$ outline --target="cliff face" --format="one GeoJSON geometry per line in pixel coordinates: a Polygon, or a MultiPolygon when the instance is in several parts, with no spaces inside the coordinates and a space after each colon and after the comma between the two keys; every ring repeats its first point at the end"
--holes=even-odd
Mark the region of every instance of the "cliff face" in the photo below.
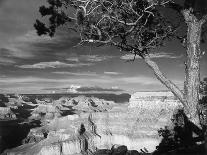
{"type": "Polygon", "coordinates": [[[14,152],[17,154],[22,154],[25,150],[25,152],[29,151],[30,154],[58,154],[61,152],[68,155],[71,154],[80,153],[81,151],[88,150],[92,151],[96,150],[95,148],[103,149],[105,148],[109,149],[115,144],[125,145],[131,150],[138,150],[145,147],[150,151],[154,151],[160,140],[157,134],[157,130],[161,127],[165,126],[169,122],[165,118],[165,114],[152,113],[149,116],[149,111],[138,111],[138,109],[124,111],[124,108],[123,111],[114,111],[98,113],[74,115],[75,116],[68,116],[60,118],[54,119],[49,125],[45,126],[49,132],[47,138],[37,143],[31,145],[31,146],[27,144],[22,147],[17,148],[9,151],[8,154],[14,152]],[[85,136],[81,138],[78,132],[81,124],[84,124],[86,131],[83,135],[85,136]]]}
{"type": "MultiPolygon", "coordinates": [[[[149,151],[153,151],[160,141],[160,138],[158,137],[157,130],[164,126],[169,125],[173,110],[177,108],[181,104],[172,96],[165,96],[161,94],[156,97],[156,94],[152,94],[144,96],[137,94],[133,94],[128,105],[115,106],[113,109],[106,111],[98,112],[82,113],[53,119],[50,123],[40,128],[49,132],[46,138],[37,143],[29,143],[5,152],[6,153],[11,154],[15,152],[15,154],[53,154],[55,155],[60,153],[70,155],[89,151],[93,152],[96,148],[101,149],[110,149],[115,144],[126,145],[131,150],[138,150],[146,147],[149,151]],[[80,125],[83,128],[80,130],[80,125]]],[[[84,105],[87,105],[87,101],[84,101],[84,105]]],[[[41,131],[37,129],[38,132],[41,131]]]]}
{"type": "Polygon", "coordinates": [[[138,92],[134,94],[133,94],[130,99],[129,104],[129,108],[135,108],[146,109],[163,110],[172,110],[177,108],[178,107],[182,107],[182,105],[178,99],[170,92],[138,92]]]}

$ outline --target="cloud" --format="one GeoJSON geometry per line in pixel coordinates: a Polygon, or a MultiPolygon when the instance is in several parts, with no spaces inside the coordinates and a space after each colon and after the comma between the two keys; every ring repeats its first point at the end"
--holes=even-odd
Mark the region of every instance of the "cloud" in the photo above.
{"type": "Polygon", "coordinates": [[[111,75],[120,75],[124,73],[114,72],[104,72],[104,74],[111,75]]]}
{"type": "Polygon", "coordinates": [[[80,76],[100,76],[104,77],[104,75],[121,75],[124,73],[114,72],[104,72],[104,74],[97,74],[96,72],[92,72],[88,71],[89,72],[85,71],[87,72],[74,72],[62,71],[59,71],[55,72],[51,72],[55,74],[65,75],[80,76]]]}
{"type": "Polygon", "coordinates": [[[41,37],[36,34],[34,30],[31,31],[28,31],[26,34],[18,36],[19,37],[12,38],[9,44],[5,45],[3,49],[7,51],[9,53],[10,57],[17,58],[26,59],[30,59],[36,56],[40,56],[38,55],[36,55],[35,52],[36,50],[47,49],[41,46],[37,47],[34,47],[35,44],[50,44],[55,43],[55,39],[51,38],[47,36],[43,36],[41,37]]]}
{"type": "Polygon", "coordinates": [[[30,30],[26,32],[26,33],[10,39],[9,43],[5,44],[3,47],[9,51],[10,51],[10,55],[15,58],[26,59],[31,59],[40,58],[40,53],[41,55],[41,59],[46,59],[50,57],[53,58],[58,56],[63,57],[68,54],[68,50],[79,42],[79,36],[77,36],[72,33],[68,34],[68,32],[62,32],[61,30],[57,31],[56,35],[52,38],[48,36],[38,36],[35,31],[36,30],[30,30]]]}
{"type": "Polygon", "coordinates": [[[84,78],[79,77],[63,78],[47,78],[33,77],[29,76],[16,78],[4,77],[0,77],[0,82],[1,84],[5,83],[9,84],[18,83],[29,83],[33,84],[38,83],[63,83],[65,86],[65,83],[78,83],[82,85],[83,84],[92,84],[96,83],[103,84],[109,83],[107,84],[116,84],[114,85],[121,84],[138,84],[147,85],[156,84],[160,84],[160,83],[156,78],[145,76],[133,76],[119,77],[113,78],[109,76],[106,76],[98,75],[96,76],[91,78],[87,78],[83,77],[84,78]]]}
{"type": "Polygon", "coordinates": [[[79,58],[77,57],[69,57],[71,58],[67,58],[66,60],[74,62],[79,62],[79,58]]]}
{"type": "MultiPolygon", "coordinates": [[[[92,78],[80,78],[76,77],[70,78],[69,77],[65,78],[58,78],[52,77],[54,78],[49,78],[25,76],[26,77],[0,77],[0,88],[9,93],[13,92],[20,93],[36,93],[34,92],[40,93],[44,93],[48,92],[43,90],[45,90],[48,88],[52,88],[57,87],[57,89],[61,88],[61,89],[66,87],[68,85],[92,85],[96,84],[105,85],[106,87],[106,84],[111,85],[112,85],[112,81],[111,81],[107,79],[100,79],[96,77],[92,78]]],[[[68,86],[67,89],[69,88],[68,86]]]]}
{"type": "Polygon", "coordinates": [[[12,59],[11,51],[9,51],[9,50],[4,48],[0,48],[0,65],[11,65],[16,63],[16,61],[15,61],[13,57],[12,59]]]}
{"type": "Polygon", "coordinates": [[[94,62],[99,62],[114,58],[114,56],[108,56],[104,55],[106,56],[102,55],[103,56],[97,55],[80,55],[78,56],[72,56],[66,59],[66,60],[71,61],[79,62],[79,61],[94,62]]]}
{"type": "Polygon", "coordinates": [[[0,65],[11,65],[17,63],[12,59],[0,57],[0,65]]]}
{"type": "Polygon", "coordinates": [[[53,42],[57,39],[56,38],[52,38],[46,35],[40,36],[38,36],[35,30],[31,30],[29,31],[24,35],[20,36],[14,39],[19,42],[30,43],[40,43],[45,42],[45,43],[49,42],[53,42]]]}
{"type": "MultiPolygon", "coordinates": [[[[146,86],[162,86],[160,85],[164,86],[160,81],[153,76],[152,77],[148,76],[142,76],[136,75],[138,76],[126,77],[122,77],[117,79],[117,81],[128,84],[136,84],[146,86]]],[[[181,88],[183,85],[183,81],[181,80],[173,79],[169,79],[173,82],[178,86],[181,88]]]]}
{"type": "Polygon", "coordinates": [[[6,2],[4,1],[6,0],[0,0],[0,5],[1,7],[2,3],[6,2]]]}
{"type": "MultiPolygon", "coordinates": [[[[173,59],[180,58],[183,56],[176,56],[172,53],[169,53],[161,52],[159,53],[151,53],[148,55],[152,58],[162,58],[173,59]]],[[[132,54],[128,54],[121,56],[121,59],[126,60],[133,60],[134,59],[134,55],[132,54]]],[[[136,56],[135,59],[141,59],[141,57],[140,56],[136,56]]]]}
{"type": "Polygon", "coordinates": [[[71,72],[63,71],[59,71],[57,72],[51,72],[55,74],[66,75],[79,76],[95,76],[98,74],[95,72],[71,72]]]}
{"type": "MultiPolygon", "coordinates": [[[[44,91],[43,89],[51,88],[55,88],[63,90],[65,87],[64,91],[66,92],[70,85],[76,85],[84,87],[88,87],[86,88],[78,90],[87,92],[91,91],[95,91],[95,89],[100,92],[100,91],[104,91],[104,89],[97,88],[97,87],[106,88],[105,91],[115,91],[120,88],[121,89],[133,91],[142,90],[155,90],[166,89],[161,83],[161,82],[154,77],[137,75],[120,77],[118,76],[109,76],[101,74],[94,75],[90,72],[89,74],[83,73],[73,73],[77,75],[75,76],[64,76],[60,77],[54,76],[45,77],[33,76],[23,76],[19,77],[1,76],[0,79],[0,88],[10,93],[16,91],[14,92],[21,93],[34,93],[34,89],[37,93],[48,93],[52,91],[44,91]],[[78,74],[84,74],[88,76],[78,76],[78,74]],[[111,87],[114,86],[119,86],[119,88],[117,87],[111,87]],[[94,85],[98,86],[94,88],[94,85]],[[40,92],[37,91],[39,90],[40,92]]],[[[178,79],[170,79],[174,82],[182,89],[183,87],[183,81],[178,79]]],[[[65,74],[60,72],[59,75],[65,74]]],[[[56,91],[56,89],[53,90],[56,91]]]]}
{"type": "Polygon", "coordinates": [[[126,83],[131,84],[135,83],[133,84],[149,85],[160,85],[160,81],[155,78],[146,76],[134,76],[132,77],[124,77],[117,79],[120,81],[126,83]]]}
{"type": "Polygon", "coordinates": [[[72,67],[76,67],[89,66],[93,64],[89,63],[82,63],[70,64],[58,61],[53,61],[55,62],[42,62],[30,65],[21,65],[16,67],[23,68],[33,68],[38,69],[53,68],[57,68],[72,67]]]}
{"type": "Polygon", "coordinates": [[[113,58],[112,56],[105,56],[91,55],[84,55],[80,56],[84,59],[86,60],[84,61],[95,62],[99,62],[113,58]]]}

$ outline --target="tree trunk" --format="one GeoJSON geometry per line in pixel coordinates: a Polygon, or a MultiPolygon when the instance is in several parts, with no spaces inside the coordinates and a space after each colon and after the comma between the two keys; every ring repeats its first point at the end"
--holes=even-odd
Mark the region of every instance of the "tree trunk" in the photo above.
{"type": "Polygon", "coordinates": [[[186,74],[184,85],[184,93],[172,82],[166,78],[159,68],[155,62],[151,60],[149,56],[144,57],[144,59],[147,64],[154,72],[154,73],[158,80],[159,80],[177,97],[183,105],[184,107],[185,112],[190,120],[196,125],[200,128],[200,123],[198,113],[199,92],[200,82],[200,55],[201,57],[200,45],[202,26],[204,22],[204,20],[205,19],[199,20],[192,14],[190,10],[184,10],[183,13],[188,28],[187,37],[187,50],[185,76],[186,74]]]}
{"type": "Polygon", "coordinates": [[[198,126],[200,126],[200,124],[198,112],[199,92],[200,82],[200,58],[201,54],[200,45],[201,36],[202,26],[203,23],[199,20],[188,10],[184,10],[183,14],[188,28],[187,33],[187,47],[185,68],[185,72],[186,78],[185,76],[184,90],[185,98],[187,105],[186,109],[187,107],[188,116],[191,121],[198,126]]]}

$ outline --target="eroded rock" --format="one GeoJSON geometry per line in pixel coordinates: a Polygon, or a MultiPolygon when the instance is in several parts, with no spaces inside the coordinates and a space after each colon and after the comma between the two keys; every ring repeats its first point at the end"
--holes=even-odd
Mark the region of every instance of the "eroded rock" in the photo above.
{"type": "MultiPolygon", "coordinates": [[[[163,98],[158,95],[158,97],[154,96],[148,98],[137,98],[140,100],[134,100],[134,104],[131,101],[129,105],[136,105],[134,106],[120,106],[122,107],[112,109],[108,108],[108,102],[100,101],[95,101],[97,99],[81,97],[71,99],[71,98],[64,102],[62,99],[60,103],[56,102],[55,105],[71,105],[78,111],[84,111],[87,113],[77,113],[79,114],[63,117],[56,117],[48,123],[45,127],[49,132],[47,138],[42,140],[41,141],[30,146],[27,145],[16,148],[7,152],[7,153],[18,152],[17,155],[30,150],[29,154],[46,154],[50,153],[75,154],[81,153],[83,151],[93,151],[99,149],[103,149],[109,150],[111,150],[112,146],[115,144],[123,146],[122,148],[117,147],[117,152],[124,152],[127,154],[135,154],[139,151],[126,151],[126,146],[128,150],[139,150],[145,147],[150,152],[154,151],[160,141],[157,130],[167,125],[168,125],[174,109],[177,107],[177,101],[173,99],[169,101],[173,103],[173,106],[166,106],[165,101],[167,102],[168,98],[163,98]],[[80,133],[79,131],[81,124],[84,124],[85,131],[80,133]],[[156,106],[160,105],[161,101],[161,108],[156,106]],[[146,104],[143,103],[145,99],[146,99],[146,104]],[[139,102],[142,99],[143,102],[139,102]],[[102,112],[98,112],[99,109],[102,112]]],[[[56,110],[48,110],[44,110],[48,113],[57,111],[56,110]]],[[[136,97],[132,96],[132,98],[137,99],[136,97]]],[[[37,110],[41,112],[41,109],[37,110]]],[[[102,151],[103,155],[104,151],[102,151]]]]}
{"type": "Polygon", "coordinates": [[[16,119],[16,115],[13,113],[9,107],[0,107],[0,119],[4,120],[8,120],[7,119],[9,120],[12,119],[16,119]]]}

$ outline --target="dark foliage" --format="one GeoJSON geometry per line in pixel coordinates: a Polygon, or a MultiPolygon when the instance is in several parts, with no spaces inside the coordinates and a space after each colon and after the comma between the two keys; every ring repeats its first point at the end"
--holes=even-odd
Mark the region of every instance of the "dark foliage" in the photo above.
{"type": "Polygon", "coordinates": [[[63,5],[63,4],[62,0],[48,0],[49,7],[43,6],[42,5],[39,9],[40,14],[44,17],[45,16],[49,16],[49,26],[46,26],[45,24],[38,20],[36,20],[36,24],[35,22],[34,26],[37,31],[37,34],[40,35],[45,35],[47,34],[52,37],[53,36],[54,36],[56,30],[59,26],[63,25],[67,22],[68,22],[72,21],[67,16],[63,10],[61,10],[61,8],[63,5]]]}
{"type": "Polygon", "coordinates": [[[203,96],[201,100],[199,102],[199,112],[200,122],[202,126],[202,127],[204,130],[205,132],[207,128],[207,96],[203,96]]]}
{"type": "Polygon", "coordinates": [[[82,135],[86,130],[84,124],[81,124],[79,131],[79,134],[82,135]]]}
{"type": "Polygon", "coordinates": [[[204,78],[201,82],[200,89],[200,93],[205,96],[207,95],[207,78],[204,78]]]}
{"type": "Polygon", "coordinates": [[[200,122],[202,126],[202,128],[205,129],[203,130],[207,132],[206,130],[207,128],[207,78],[205,78],[199,83],[201,83],[200,88],[201,99],[199,101],[199,110],[198,108],[199,112],[200,122]]]}
{"type": "MultiPolygon", "coordinates": [[[[36,22],[34,26],[37,31],[38,35],[45,35],[47,34],[52,37],[55,33],[57,28],[63,25],[71,26],[67,28],[80,32],[81,41],[80,44],[87,43],[94,43],[102,45],[108,44],[116,47],[124,51],[143,57],[149,53],[153,49],[164,45],[166,40],[171,39],[175,37],[181,40],[182,44],[186,37],[186,33],[178,34],[178,30],[182,27],[184,22],[182,14],[182,10],[192,8],[194,11],[194,15],[201,17],[206,13],[206,0],[186,0],[181,2],[177,0],[161,0],[157,1],[137,0],[130,1],[126,0],[121,1],[117,0],[107,0],[97,1],[93,0],[89,1],[69,0],[48,0],[49,6],[41,6],[39,11],[43,17],[47,16],[49,20],[49,25],[47,26],[38,20],[36,22]],[[169,13],[169,9],[177,11],[177,13],[169,13]],[[174,18],[169,19],[169,15],[174,18]]],[[[202,40],[203,42],[206,36],[202,34],[202,40]]]]}
{"type": "Polygon", "coordinates": [[[39,35],[43,35],[49,33],[50,32],[48,28],[46,27],[44,23],[43,23],[38,20],[36,20],[36,24],[35,22],[34,26],[37,31],[38,36],[39,35]]]}
{"type": "Polygon", "coordinates": [[[194,12],[194,14],[198,17],[196,18],[200,18],[207,13],[207,1],[205,0],[185,0],[185,4],[184,5],[186,9],[192,8],[194,12]]]}
{"type": "Polygon", "coordinates": [[[56,30],[59,26],[64,25],[74,20],[77,25],[75,26],[80,33],[81,37],[81,42],[88,42],[93,41],[93,42],[110,44],[115,46],[124,51],[129,51],[133,54],[143,56],[148,53],[149,50],[158,46],[162,46],[165,39],[170,37],[175,29],[174,25],[169,25],[169,23],[166,19],[163,14],[156,6],[164,6],[166,1],[158,1],[160,2],[155,4],[145,1],[147,0],[137,1],[133,1],[132,0],[130,4],[127,0],[121,1],[114,0],[112,1],[88,1],[88,3],[83,1],[71,0],[67,1],[63,0],[48,0],[49,7],[41,6],[39,10],[42,16],[49,16],[49,26],[47,26],[43,23],[41,21],[37,20],[34,26],[37,31],[38,35],[43,35],[47,34],[53,36],[56,30]],[[66,13],[67,8],[75,9],[76,13],[76,17],[71,17],[68,15],[66,13]]]}
{"type": "Polygon", "coordinates": [[[9,102],[8,98],[4,95],[2,94],[0,94],[0,107],[6,107],[5,103],[9,102]]]}
{"type": "Polygon", "coordinates": [[[191,122],[190,122],[182,109],[179,109],[173,116],[172,120],[173,126],[174,127],[168,128],[170,127],[166,127],[163,129],[161,128],[158,132],[160,137],[161,136],[163,138],[161,142],[157,148],[155,154],[160,154],[165,153],[171,151],[180,150],[178,149],[183,150],[196,146],[196,142],[203,142],[204,140],[204,131],[199,129],[198,127],[191,122]],[[197,137],[193,137],[193,133],[194,133],[198,136],[197,137]]]}

